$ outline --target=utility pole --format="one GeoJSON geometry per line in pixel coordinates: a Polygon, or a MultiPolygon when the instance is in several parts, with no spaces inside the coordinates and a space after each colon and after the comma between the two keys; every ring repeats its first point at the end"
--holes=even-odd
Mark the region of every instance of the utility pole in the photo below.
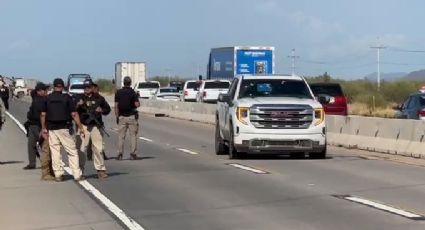
{"type": "Polygon", "coordinates": [[[376,49],[377,51],[377,90],[380,91],[381,82],[381,78],[380,74],[381,76],[380,67],[380,54],[381,50],[387,48],[387,46],[378,45],[376,46],[372,46],[369,48],[376,49]]]}
{"type": "Polygon", "coordinates": [[[292,54],[287,57],[290,58],[291,58],[292,62],[292,75],[295,75],[295,67],[296,69],[295,64],[295,60],[298,58],[300,58],[300,56],[296,56],[295,53],[295,49],[292,49],[291,53],[292,54]]]}

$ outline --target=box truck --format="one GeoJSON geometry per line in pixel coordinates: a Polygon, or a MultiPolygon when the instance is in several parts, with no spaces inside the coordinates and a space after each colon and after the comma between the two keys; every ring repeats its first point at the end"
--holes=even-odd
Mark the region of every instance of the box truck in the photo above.
{"type": "Polygon", "coordinates": [[[115,64],[115,87],[118,89],[122,87],[123,87],[123,81],[124,77],[129,76],[132,80],[132,87],[136,86],[138,83],[142,82],[146,82],[146,64],[143,62],[119,62],[115,64]]]}
{"type": "Polygon", "coordinates": [[[269,75],[274,74],[275,62],[275,58],[274,47],[237,46],[236,46],[234,47],[224,47],[211,49],[207,71],[207,79],[231,79],[240,74],[256,74],[269,75]]]}

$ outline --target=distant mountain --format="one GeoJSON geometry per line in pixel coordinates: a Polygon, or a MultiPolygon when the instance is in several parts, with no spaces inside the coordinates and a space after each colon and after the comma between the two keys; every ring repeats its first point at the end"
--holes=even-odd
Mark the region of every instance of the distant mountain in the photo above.
{"type": "MultiPolygon", "coordinates": [[[[391,73],[381,73],[381,80],[386,81],[394,81],[399,80],[405,77],[409,73],[401,72],[393,72],[391,73]]],[[[377,73],[375,72],[370,74],[369,74],[364,77],[364,79],[372,81],[376,81],[377,77],[377,73]]]]}
{"type": "Polygon", "coordinates": [[[413,80],[425,80],[425,69],[421,69],[423,70],[414,71],[408,74],[404,77],[404,79],[413,80]]]}

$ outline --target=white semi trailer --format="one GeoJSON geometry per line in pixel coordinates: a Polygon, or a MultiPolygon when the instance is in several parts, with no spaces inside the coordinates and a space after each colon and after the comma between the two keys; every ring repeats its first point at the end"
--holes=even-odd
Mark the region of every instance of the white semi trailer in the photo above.
{"type": "Polygon", "coordinates": [[[141,82],[146,82],[146,64],[143,62],[119,62],[115,64],[115,87],[118,89],[122,88],[123,84],[123,78],[127,76],[131,78],[132,80],[132,88],[137,84],[141,82]]]}

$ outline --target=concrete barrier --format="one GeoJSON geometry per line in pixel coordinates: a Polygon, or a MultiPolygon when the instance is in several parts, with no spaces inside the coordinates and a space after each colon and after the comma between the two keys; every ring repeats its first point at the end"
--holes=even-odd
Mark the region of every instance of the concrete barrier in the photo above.
{"type": "MultiPolygon", "coordinates": [[[[425,122],[416,120],[406,120],[364,117],[358,116],[326,116],[328,135],[328,144],[333,145],[391,154],[395,154],[420,158],[425,158],[425,122]]],[[[183,102],[171,102],[151,100],[142,100],[141,105],[140,112],[152,114],[160,114],[175,118],[200,122],[214,124],[215,122],[215,115],[216,105],[212,104],[193,103],[183,102]]]]}

